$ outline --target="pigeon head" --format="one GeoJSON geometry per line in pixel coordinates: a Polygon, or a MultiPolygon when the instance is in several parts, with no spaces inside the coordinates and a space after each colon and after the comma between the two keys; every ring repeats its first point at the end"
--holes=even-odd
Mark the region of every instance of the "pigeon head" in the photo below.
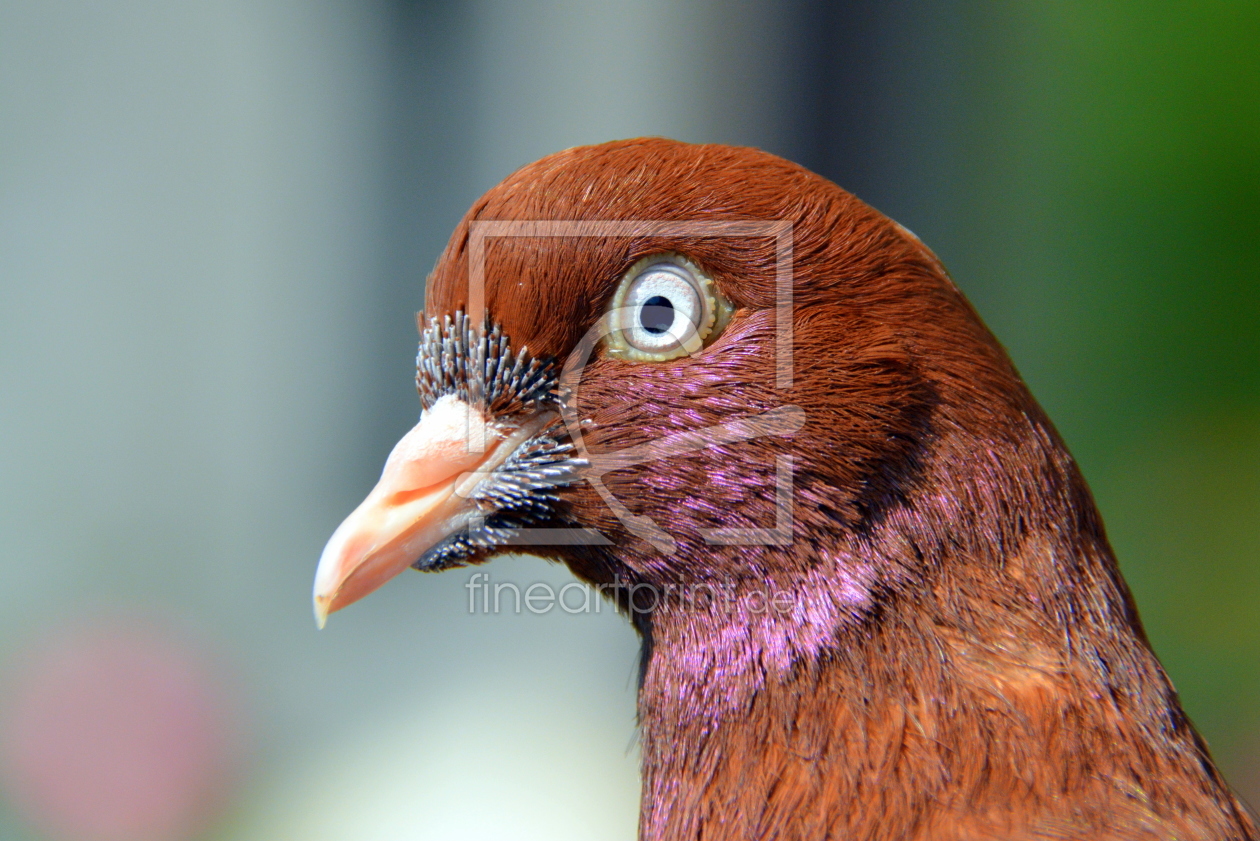
{"type": "Polygon", "coordinates": [[[394,518],[423,533],[392,542],[379,532],[330,543],[323,604],[336,610],[407,566],[434,570],[524,548],[562,560],[589,581],[676,587],[763,583],[781,591],[812,575],[842,573],[855,609],[876,583],[890,584],[916,572],[903,551],[886,560],[871,550],[889,519],[911,512],[933,492],[927,467],[944,433],[965,437],[968,418],[980,420],[985,441],[1028,425],[1026,393],[1001,352],[928,250],[913,235],[824,179],[782,159],[750,149],[639,140],[567,150],[520,170],[481,198],[464,217],[429,279],[416,377],[426,417],[392,455],[383,480],[397,479],[378,499],[396,515],[443,481],[456,492],[432,514],[394,518]],[[434,431],[455,429],[439,455],[434,431]],[[369,553],[383,550],[396,555],[382,565],[369,553]]]}

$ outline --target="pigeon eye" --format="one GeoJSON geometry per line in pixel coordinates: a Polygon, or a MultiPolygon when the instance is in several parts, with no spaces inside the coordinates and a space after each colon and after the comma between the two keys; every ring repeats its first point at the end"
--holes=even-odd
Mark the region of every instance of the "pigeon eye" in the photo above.
{"type": "Polygon", "coordinates": [[[606,341],[608,352],[614,356],[642,361],[662,361],[694,353],[716,334],[715,326],[720,320],[724,322],[730,307],[720,297],[712,281],[695,264],[677,254],[659,254],[640,260],[624,276],[614,296],[608,314],[611,328],[606,341]]]}

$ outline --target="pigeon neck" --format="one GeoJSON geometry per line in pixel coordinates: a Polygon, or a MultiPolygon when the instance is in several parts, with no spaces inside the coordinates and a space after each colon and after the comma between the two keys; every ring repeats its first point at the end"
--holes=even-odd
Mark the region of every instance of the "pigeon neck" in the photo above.
{"type": "Polygon", "coordinates": [[[638,703],[644,761],[640,841],[842,838],[850,840],[997,837],[1118,837],[1125,826],[1152,828],[1158,837],[1247,838],[1247,820],[1218,775],[1136,626],[1112,616],[1114,634],[1095,639],[1083,614],[1079,636],[1069,640],[1047,624],[1043,606],[957,580],[946,595],[918,596],[915,604],[888,604],[862,621],[833,629],[832,645],[812,652],[797,650],[787,661],[774,649],[775,633],[737,610],[721,619],[711,611],[660,610],[643,624],[646,659],[638,703]]]}

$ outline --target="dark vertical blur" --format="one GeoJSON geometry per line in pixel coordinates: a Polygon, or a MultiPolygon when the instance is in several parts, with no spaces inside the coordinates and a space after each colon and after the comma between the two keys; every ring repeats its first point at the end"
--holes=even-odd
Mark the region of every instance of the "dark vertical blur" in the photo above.
{"type": "Polygon", "coordinates": [[[467,153],[474,129],[469,83],[473,75],[472,25],[469,5],[431,0],[400,0],[391,6],[387,118],[389,138],[383,162],[385,172],[383,201],[390,245],[387,272],[377,300],[379,369],[377,425],[370,431],[377,451],[386,451],[419,413],[414,391],[406,385],[414,378],[414,350],[417,338],[415,315],[423,306],[424,281],[452,229],[472,199],[459,189],[469,181],[470,163],[467,153]]]}

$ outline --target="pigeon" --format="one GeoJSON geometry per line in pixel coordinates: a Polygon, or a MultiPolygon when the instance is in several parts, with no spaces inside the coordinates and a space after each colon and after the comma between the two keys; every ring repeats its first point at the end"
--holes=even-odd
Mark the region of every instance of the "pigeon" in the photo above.
{"type": "Polygon", "coordinates": [[[929,249],[911,232],[806,168],[760,150],[646,138],[568,149],[521,168],[476,201],[458,225],[427,282],[415,378],[423,414],[388,457],[379,484],[333,534],[319,561],[313,594],[318,621],[362,598],[407,568],[436,572],[522,551],[559,562],[620,609],[642,637],[637,709],[642,753],[641,841],[876,839],[1257,839],[1256,821],[1223,779],[1150,646],[1081,471],[1001,347],[929,249]]]}

